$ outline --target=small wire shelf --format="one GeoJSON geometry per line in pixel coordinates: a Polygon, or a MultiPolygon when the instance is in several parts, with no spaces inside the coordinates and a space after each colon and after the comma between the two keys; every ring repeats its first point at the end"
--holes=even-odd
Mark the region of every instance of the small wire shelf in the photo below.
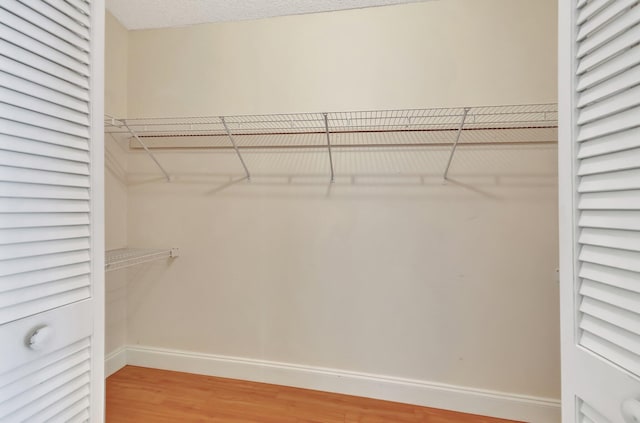
{"type": "Polygon", "coordinates": [[[164,249],[153,249],[131,248],[120,248],[106,251],[105,264],[105,271],[111,271],[128,267],[153,261],[178,257],[178,251],[176,248],[164,249]]]}

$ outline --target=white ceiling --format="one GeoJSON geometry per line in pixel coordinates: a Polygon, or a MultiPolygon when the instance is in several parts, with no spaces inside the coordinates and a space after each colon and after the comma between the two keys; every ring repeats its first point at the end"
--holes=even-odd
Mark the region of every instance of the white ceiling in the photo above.
{"type": "Polygon", "coordinates": [[[425,0],[106,0],[107,8],[127,29],[142,29],[181,26],[202,23],[248,20],[279,16],[322,12],[416,2],[425,0]]]}

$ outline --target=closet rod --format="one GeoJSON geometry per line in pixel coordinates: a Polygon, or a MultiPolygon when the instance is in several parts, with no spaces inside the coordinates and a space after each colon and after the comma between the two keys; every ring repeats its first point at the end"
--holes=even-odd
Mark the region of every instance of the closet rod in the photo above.
{"type": "Polygon", "coordinates": [[[461,119],[460,125],[457,132],[455,141],[452,146],[448,160],[444,172],[443,179],[447,181],[448,173],[455,152],[463,130],[466,118],[470,108],[464,108],[463,115],[461,119]]]}
{"type": "Polygon", "coordinates": [[[244,169],[247,179],[248,180],[252,179],[251,178],[250,173],[241,154],[232,134],[223,116],[221,116],[220,119],[225,130],[239,159],[244,169]]]}
{"type": "MultiPolygon", "coordinates": [[[[418,142],[414,143],[373,143],[351,144],[338,144],[332,143],[332,149],[361,149],[384,148],[388,149],[397,148],[452,147],[452,142],[418,142]]],[[[253,144],[251,145],[238,145],[238,150],[281,150],[285,149],[298,150],[317,150],[325,148],[327,144],[311,144],[263,145],[253,144]]],[[[463,142],[459,143],[459,147],[490,146],[520,146],[543,145],[557,145],[557,141],[509,141],[487,142],[463,142]]],[[[153,150],[168,151],[193,150],[227,150],[234,147],[228,146],[153,146],[153,150]]],[[[132,149],[139,149],[139,147],[132,147],[132,149]]]]}
{"type": "MultiPolygon", "coordinates": [[[[335,135],[383,134],[422,133],[434,133],[453,132],[457,133],[459,129],[457,128],[421,129],[375,129],[353,130],[333,130],[329,129],[329,133],[335,135]]],[[[189,137],[228,137],[227,133],[219,133],[206,129],[191,129],[186,133],[174,132],[170,130],[163,134],[161,129],[160,134],[146,135],[144,134],[140,136],[144,138],[189,137]]],[[[308,131],[286,132],[277,130],[273,131],[247,132],[235,132],[233,137],[250,136],[254,137],[259,136],[316,135],[324,135],[327,131],[323,124],[322,130],[312,131],[308,131]]],[[[462,129],[466,132],[477,131],[527,130],[556,129],[558,125],[530,126],[525,124],[520,126],[497,126],[472,128],[466,127],[462,129]]],[[[510,122],[513,124],[519,122],[510,122]]],[[[472,124],[468,121],[467,124],[472,124]]]]}

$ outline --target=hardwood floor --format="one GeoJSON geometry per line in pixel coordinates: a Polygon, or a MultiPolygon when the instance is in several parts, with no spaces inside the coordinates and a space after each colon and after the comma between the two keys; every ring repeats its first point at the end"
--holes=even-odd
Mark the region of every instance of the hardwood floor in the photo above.
{"type": "Polygon", "coordinates": [[[190,423],[194,422],[263,423],[445,423],[505,423],[510,421],[390,402],[288,387],[131,366],[127,366],[108,378],[106,388],[107,393],[106,406],[107,423],[160,423],[169,422],[190,423]]]}

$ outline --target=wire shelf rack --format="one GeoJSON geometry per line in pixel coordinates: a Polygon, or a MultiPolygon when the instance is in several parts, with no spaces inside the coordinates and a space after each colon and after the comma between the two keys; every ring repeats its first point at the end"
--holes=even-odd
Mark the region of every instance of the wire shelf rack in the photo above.
{"type": "MultiPolygon", "coordinates": [[[[524,104],[518,105],[342,112],[259,115],[118,119],[111,117],[105,118],[105,131],[113,136],[125,136],[129,141],[129,147],[133,149],[144,148],[162,169],[152,154],[152,149],[235,149],[245,169],[246,175],[250,179],[250,173],[242,159],[241,150],[258,149],[327,149],[331,160],[331,149],[392,148],[451,147],[451,158],[457,146],[486,145],[550,144],[557,142],[557,104],[524,104]]],[[[451,159],[444,173],[445,179],[451,159]]],[[[333,164],[330,172],[333,180],[333,164]]]]}
{"type": "MultiPolygon", "coordinates": [[[[423,134],[415,137],[412,144],[442,142],[451,144],[450,132],[458,131],[463,115],[468,110],[462,131],[470,133],[478,131],[514,130],[527,131],[540,130],[548,137],[532,137],[544,141],[554,141],[553,130],[557,129],[557,104],[537,104],[533,105],[494,106],[479,107],[341,112],[326,113],[329,134],[334,135],[351,135],[343,137],[343,143],[333,143],[336,147],[342,144],[359,145],[357,134],[392,134],[396,139],[397,135],[417,132],[423,134]]],[[[220,116],[204,117],[115,119],[110,117],[104,120],[106,133],[128,134],[129,130],[123,126],[124,122],[152,148],[182,147],[187,148],[195,146],[231,148],[227,138],[228,134],[220,116]],[[207,140],[200,142],[188,139],[194,137],[220,137],[218,142],[207,140]],[[161,138],[186,138],[180,142],[163,140],[161,138]]],[[[237,138],[252,136],[237,143],[243,148],[291,147],[302,141],[301,146],[309,146],[304,138],[296,137],[288,139],[293,145],[282,142],[273,144],[281,135],[326,135],[325,113],[300,113],[293,114],[225,116],[224,119],[230,132],[237,138]]],[[[490,142],[491,138],[469,134],[465,142],[490,142]]],[[[392,145],[403,144],[404,139],[396,140],[383,136],[378,138],[392,145]]],[[[526,142],[531,140],[527,137],[513,137],[513,142],[526,142]]],[[[505,137],[499,137],[498,142],[505,141],[505,137]]]]}
{"type": "Polygon", "coordinates": [[[178,252],[177,248],[161,249],[123,248],[106,251],[105,264],[105,271],[110,271],[124,268],[157,260],[160,260],[170,258],[174,258],[178,256],[178,252]]]}

